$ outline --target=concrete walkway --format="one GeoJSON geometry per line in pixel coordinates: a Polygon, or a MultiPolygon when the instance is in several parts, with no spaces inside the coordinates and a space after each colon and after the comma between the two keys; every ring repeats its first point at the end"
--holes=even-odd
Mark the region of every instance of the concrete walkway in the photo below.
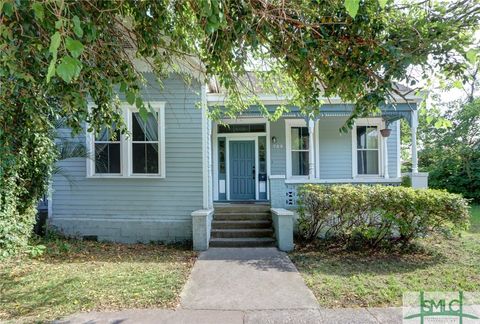
{"type": "Polygon", "coordinates": [[[321,309],[311,291],[306,286],[297,270],[286,254],[274,248],[212,248],[201,253],[193,268],[190,278],[182,291],[180,306],[175,310],[156,309],[142,310],[129,310],[118,312],[96,312],[76,314],[56,323],[99,323],[165,323],[169,324],[186,323],[206,324],[225,323],[269,323],[273,324],[302,323],[306,324],[315,323],[353,323],[371,324],[376,323],[401,323],[401,308],[321,309]]]}
{"type": "Polygon", "coordinates": [[[200,254],[189,279],[181,295],[181,307],[185,309],[230,310],[242,310],[317,309],[319,306],[312,292],[307,288],[295,267],[285,253],[279,251],[275,248],[212,248],[200,254]]]}

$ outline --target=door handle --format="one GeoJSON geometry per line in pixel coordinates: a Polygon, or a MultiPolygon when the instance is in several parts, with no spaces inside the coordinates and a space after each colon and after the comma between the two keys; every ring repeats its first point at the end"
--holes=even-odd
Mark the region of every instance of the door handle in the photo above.
{"type": "Polygon", "coordinates": [[[253,179],[255,179],[255,166],[253,166],[252,175],[253,175],[253,179]]]}

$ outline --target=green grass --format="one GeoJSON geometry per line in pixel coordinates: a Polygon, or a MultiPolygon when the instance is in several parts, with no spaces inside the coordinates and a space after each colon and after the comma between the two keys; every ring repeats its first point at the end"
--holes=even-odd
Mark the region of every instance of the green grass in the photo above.
{"type": "Polygon", "coordinates": [[[134,308],[157,307],[166,308],[175,306],[180,292],[187,279],[195,259],[195,253],[184,248],[159,245],[140,245],[106,244],[91,242],[57,240],[48,244],[47,254],[35,259],[25,257],[3,261],[0,265],[0,321],[7,320],[14,322],[34,322],[51,320],[80,311],[103,310],[116,310],[126,308],[134,308]]]}
{"type": "Polygon", "coordinates": [[[424,240],[419,251],[406,254],[384,253],[367,254],[348,252],[341,250],[325,250],[309,247],[293,252],[290,256],[302,275],[307,285],[313,292],[322,307],[363,307],[386,306],[401,306],[402,293],[406,291],[455,291],[459,290],[470,291],[480,291],[480,205],[472,208],[471,226],[468,232],[463,233],[461,237],[449,239],[432,238],[424,240]]]}

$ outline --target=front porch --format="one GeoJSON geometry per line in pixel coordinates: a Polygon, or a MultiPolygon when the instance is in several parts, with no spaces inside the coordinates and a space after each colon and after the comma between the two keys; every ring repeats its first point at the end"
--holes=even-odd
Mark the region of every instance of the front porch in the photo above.
{"type": "Polygon", "coordinates": [[[212,200],[216,202],[235,202],[258,201],[271,202],[272,207],[289,208],[296,206],[296,188],[303,183],[334,184],[346,183],[369,184],[400,185],[402,180],[400,154],[400,118],[406,119],[411,124],[413,180],[414,186],[418,183],[414,179],[425,176],[418,173],[418,166],[416,150],[416,132],[417,118],[416,105],[406,104],[383,108],[381,114],[358,120],[350,131],[341,134],[340,129],[348,118],[351,107],[347,105],[326,105],[321,115],[314,119],[302,117],[294,111],[275,121],[270,121],[260,116],[258,112],[250,111],[243,116],[236,119],[225,119],[220,123],[211,123],[212,169],[212,200]]]}

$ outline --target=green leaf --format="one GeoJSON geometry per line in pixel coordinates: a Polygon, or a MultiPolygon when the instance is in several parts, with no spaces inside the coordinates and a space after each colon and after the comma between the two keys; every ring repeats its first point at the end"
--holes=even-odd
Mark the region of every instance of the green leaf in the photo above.
{"type": "Polygon", "coordinates": [[[388,1],[389,0],[378,0],[379,4],[382,9],[384,9],[388,1]]]}
{"type": "Polygon", "coordinates": [[[63,24],[63,22],[61,19],[55,22],[55,27],[57,30],[61,28],[63,24]]]}
{"type": "Polygon", "coordinates": [[[129,104],[132,105],[136,102],[135,101],[136,96],[134,92],[132,91],[127,91],[126,94],[126,99],[129,104]]]}
{"type": "Polygon", "coordinates": [[[55,32],[51,37],[49,51],[51,53],[56,57],[59,45],[60,45],[61,37],[61,36],[59,32],[55,32]]]}
{"type": "Polygon", "coordinates": [[[463,84],[461,80],[457,80],[453,82],[453,87],[459,89],[463,89],[463,84]]]}
{"type": "Polygon", "coordinates": [[[14,9],[13,3],[7,2],[3,3],[3,6],[0,7],[1,10],[0,11],[1,12],[5,13],[6,16],[11,17],[13,15],[14,9]]]}
{"type": "Polygon", "coordinates": [[[42,4],[43,3],[36,2],[32,4],[32,8],[34,12],[36,19],[43,21],[44,17],[44,8],[42,4]]]}
{"type": "Polygon", "coordinates": [[[82,66],[80,61],[78,59],[70,57],[71,56],[64,56],[61,60],[60,64],[57,66],[56,71],[57,75],[61,78],[66,82],[69,83],[74,79],[78,77],[81,71],[82,66]]]}
{"type": "Polygon", "coordinates": [[[68,49],[72,56],[76,58],[80,56],[84,49],[84,47],[82,43],[80,41],[72,39],[73,38],[67,37],[66,42],[66,48],[68,49]]]}
{"type": "Polygon", "coordinates": [[[119,91],[124,93],[126,90],[127,86],[125,82],[121,82],[120,85],[119,91]]]}
{"type": "Polygon", "coordinates": [[[47,83],[51,82],[50,81],[52,76],[54,76],[56,69],[55,67],[56,63],[56,55],[50,62],[48,69],[47,76],[46,75],[47,83]]]}
{"type": "Polygon", "coordinates": [[[138,110],[141,117],[144,121],[147,121],[148,116],[148,112],[149,113],[147,109],[143,103],[143,101],[141,98],[137,98],[136,105],[138,110]]]}
{"type": "Polygon", "coordinates": [[[467,59],[472,65],[476,63],[477,59],[478,51],[479,53],[478,49],[469,49],[471,50],[467,51],[466,56],[467,59]]]}
{"type": "Polygon", "coordinates": [[[361,0],[344,0],[344,4],[347,11],[349,15],[353,18],[355,18],[358,12],[360,1],[361,0]]]}
{"type": "Polygon", "coordinates": [[[80,38],[84,37],[83,36],[83,29],[82,29],[79,17],[75,15],[72,19],[73,25],[73,30],[76,36],[80,38]]]}

